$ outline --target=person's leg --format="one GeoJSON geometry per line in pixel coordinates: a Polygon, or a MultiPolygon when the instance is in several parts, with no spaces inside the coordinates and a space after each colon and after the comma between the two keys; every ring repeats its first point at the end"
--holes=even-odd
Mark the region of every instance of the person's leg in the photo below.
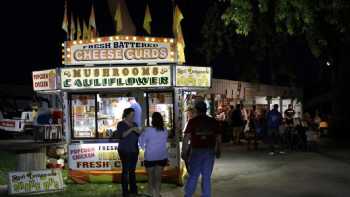
{"type": "Polygon", "coordinates": [[[153,182],[154,184],[153,175],[154,167],[150,167],[146,168],[146,169],[148,177],[148,193],[151,195],[153,195],[154,189],[153,182]]]}
{"type": "Polygon", "coordinates": [[[268,135],[267,133],[268,138],[268,142],[271,155],[272,154],[273,154],[275,150],[274,147],[274,133],[272,128],[269,128],[268,131],[268,135]]]}
{"type": "Polygon", "coordinates": [[[240,129],[242,128],[235,126],[237,127],[234,127],[235,138],[234,142],[235,144],[239,144],[240,138],[240,129]]]}
{"type": "Polygon", "coordinates": [[[202,184],[202,197],[210,197],[211,195],[211,177],[213,169],[215,157],[214,151],[212,151],[210,150],[203,154],[204,157],[201,168],[202,184]]]}
{"type": "Polygon", "coordinates": [[[122,165],[122,174],[121,178],[122,192],[123,197],[127,197],[128,195],[128,176],[129,168],[128,157],[126,153],[119,151],[118,151],[120,159],[121,159],[122,165]]]}
{"type": "Polygon", "coordinates": [[[232,144],[236,143],[235,142],[235,129],[233,128],[236,128],[232,126],[231,128],[232,132],[232,144]]]}
{"type": "Polygon", "coordinates": [[[136,177],[136,176],[135,172],[138,159],[138,153],[131,153],[130,156],[129,172],[130,188],[130,193],[137,194],[138,190],[137,192],[136,177]]]}
{"type": "Polygon", "coordinates": [[[193,150],[192,151],[189,161],[189,165],[190,171],[188,179],[185,186],[185,197],[192,197],[195,192],[197,184],[198,178],[199,177],[201,168],[200,168],[202,161],[201,151],[193,150]]]}
{"type": "Polygon", "coordinates": [[[163,169],[163,167],[161,166],[156,166],[155,169],[155,192],[154,196],[156,197],[160,197],[161,183],[161,177],[163,169]]]}

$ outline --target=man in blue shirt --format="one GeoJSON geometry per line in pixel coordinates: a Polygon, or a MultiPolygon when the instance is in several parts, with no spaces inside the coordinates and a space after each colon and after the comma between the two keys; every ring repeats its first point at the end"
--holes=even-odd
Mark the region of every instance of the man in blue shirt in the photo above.
{"type": "Polygon", "coordinates": [[[136,100],[134,97],[129,97],[128,101],[129,99],[130,106],[133,110],[134,108],[134,122],[138,125],[136,126],[141,127],[143,126],[142,121],[142,109],[140,105],[136,100]]]}
{"type": "Polygon", "coordinates": [[[269,154],[273,156],[274,154],[275,156],[275,145],[277,144],[279,137],[279,128],[282,122],[282,116],[280,112],[278,110],[278,104],[275,104],[272,110],[268,112],[267,117],[268,135],[270,146],[270,152],[269,154]]]}

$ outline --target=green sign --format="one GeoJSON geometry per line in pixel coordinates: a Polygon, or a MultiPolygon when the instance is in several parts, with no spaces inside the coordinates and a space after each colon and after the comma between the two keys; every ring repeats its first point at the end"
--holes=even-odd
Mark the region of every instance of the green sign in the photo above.
{"type": "Polygon", "coordinates": [[[171,86],[171,70],[170,66],[122,66],[118,67],[91,67],[69,68],[65,68],[61,69],[61,89],[86,89],[109,88],[115,88],[148,87],[167,87],[171,86]]]}
{"type": "Polygon", "coordinates": [[[38,171],[34,171],[12,172],[9,173],[9,194],[15,194],[44,193],[49,192],[62,191],[64,188],[63,180],[61,170],[42,170],[38,171]]]}

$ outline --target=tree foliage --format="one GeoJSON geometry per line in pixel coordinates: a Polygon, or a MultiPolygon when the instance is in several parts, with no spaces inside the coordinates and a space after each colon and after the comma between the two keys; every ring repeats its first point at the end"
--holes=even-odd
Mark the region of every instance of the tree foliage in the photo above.
{"type": "Polygon", "coordinates": [[[278,33],[286,33],[292,36],[297,35],[301,35],[305,36],[309,44],[311,50],[316,57],[320,57],[323,51],[328,47],[330,40],[335,38],[335,36],[342,39],[349,39],[345,35],[349,28],[349,8],[350,4],[344,0],[229,0],[229,5],[222,16],[222,18],[227,26],[233,24],[238,27],[235,30],[238,34],[247,35],[257,29],[257,24],[254,20],[254,16],[260,16],[267,13],[272,14],[269,22],[273,24],[271,31],[278,33]],[[329,31],[333,31],[331,35],[329,35],[329,31]],[[258,8],[254,11],[254,7],[258,8]]]}

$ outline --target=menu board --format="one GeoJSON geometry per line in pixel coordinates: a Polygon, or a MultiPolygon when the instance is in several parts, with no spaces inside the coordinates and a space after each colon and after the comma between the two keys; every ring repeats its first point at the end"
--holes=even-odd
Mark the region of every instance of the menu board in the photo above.
{"type": "Polygon", "coordinates": [[[212,72],[210,67],[203,67],[183,66],[176,66],[176,86],[183,87],[197,87],[202,88],[207,87],[211,87],[211,78],[212,72]]]}

